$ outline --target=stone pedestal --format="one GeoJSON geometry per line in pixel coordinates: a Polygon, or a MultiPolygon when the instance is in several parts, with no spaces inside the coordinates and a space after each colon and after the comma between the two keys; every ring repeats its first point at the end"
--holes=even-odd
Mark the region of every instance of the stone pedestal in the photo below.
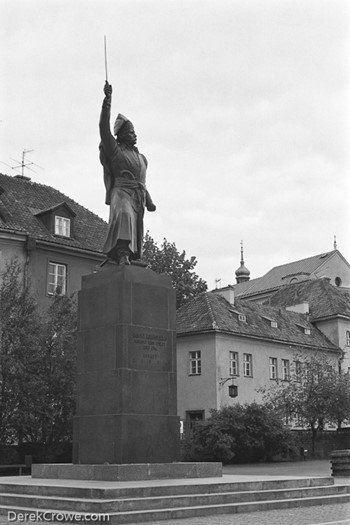
{"type": "Polygon", "coordinates": [[[178,463],[121,464],[98,465],[84,464],[77,465],[67,464],[32,464],[32,478],[41,479],[67,479],[97,481],[127,481],[160,480],[206,478],[222,478],[222,463],[215,462],[187,463],[178,463]]]}
{"type": "Polygon", "coordinates": [[[331,460],[332,476],[339,476],[350,477],[350,449],[343,450],[336,450],[331,453],[331,460]]]}
{"type": "Polygon", "coordinates": [[[176,358],[175,327],[176,317],[175,294],[169,277],[139,266],[113,266],[105,268],[98,273],[83,277],[79,300],[78,372],[77,405],[73,429],[73,464],[97,464],[162,463],[179,461],[179,420],[176,402],[176,358]]]}

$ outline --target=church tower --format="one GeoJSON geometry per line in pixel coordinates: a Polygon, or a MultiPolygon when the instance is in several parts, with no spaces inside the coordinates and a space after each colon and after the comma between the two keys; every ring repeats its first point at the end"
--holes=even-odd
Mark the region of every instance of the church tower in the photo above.
{"type": "Polygon", "coordinates": [[[236,279],[237,283],[245,282],[250,280],[250,271],[246,268],[244,264],[243,247],[243,239],[241,242],[241,256],[240,267],[235,271],[236,279]]]}

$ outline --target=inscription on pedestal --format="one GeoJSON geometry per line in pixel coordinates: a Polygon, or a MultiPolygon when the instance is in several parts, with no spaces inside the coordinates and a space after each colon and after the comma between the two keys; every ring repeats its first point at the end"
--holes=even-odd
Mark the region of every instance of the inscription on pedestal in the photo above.
{"type": "Polygon", "coordinates": [[[163,330],[151,329],[144,327],[134,327],[130,328],[129,343],[130,343],[129,352],[130,366],[135,369],[148,370],[171,371],[172,360],[169,333],[163,330]]]}

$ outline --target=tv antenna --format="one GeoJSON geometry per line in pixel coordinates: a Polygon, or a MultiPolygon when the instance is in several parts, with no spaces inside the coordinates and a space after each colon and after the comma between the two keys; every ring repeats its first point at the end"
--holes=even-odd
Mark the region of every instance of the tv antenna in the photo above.
{"type": "Polygon", "coordinates": [[[22,154],[22,159],[23,160],[19,161],[16,159],[11,158],[14,162],[19,163],[19,164],[15,166],[11,166],[1,161],[2,163],[6,165],[12,169],[17,171],[23,178],[25,177],[24,172],[25,168],[35,173],[37,172],[33,169],[29,167],[29,166],[33,165],[41,169],[45,169],[43,168],[37,164],[31,161],[26,161],[26,154],[30,153],[34,151],[34,149],[29,150],[25,149],[23,149],[22,154]]]}

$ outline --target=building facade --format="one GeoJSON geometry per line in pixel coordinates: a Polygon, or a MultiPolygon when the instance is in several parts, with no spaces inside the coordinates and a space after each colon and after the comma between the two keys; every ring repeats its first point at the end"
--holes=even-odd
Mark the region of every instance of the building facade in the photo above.
{"type": "Polygon", "coordinates": [[[0,173],[0,274],[4,271],[7,263],[16,258],[23,269],[23,278],[30,283],[39,303],[45,307],[54,294],[72,294],[80,289],[82,276],[94,272],[104,259],[102,249],[107,227],[105,221],[54,188],[32,182],[28,177],[18,176],[11,177],[0,173]]]}
{"type": "Polygon", "coordinates": [[[262,400],[261,388],[267,387],[277,381],[288,381],[291,373],[295,373],[300,361],[314,354],[323,355],[333,366],[338,367],[342,356],[339,346],[332,342],[311,322],[309,314],[286,310],[285,308],[263,305],[250,301],[235,299],[233,289],[221,291],[206,292],[200,295],[178,310],[177,335],[178,410],[181,419],[188,423],[194,420],[208,418],[211,409],[217,409],[233,403],[243,403],[262,400]]]}

